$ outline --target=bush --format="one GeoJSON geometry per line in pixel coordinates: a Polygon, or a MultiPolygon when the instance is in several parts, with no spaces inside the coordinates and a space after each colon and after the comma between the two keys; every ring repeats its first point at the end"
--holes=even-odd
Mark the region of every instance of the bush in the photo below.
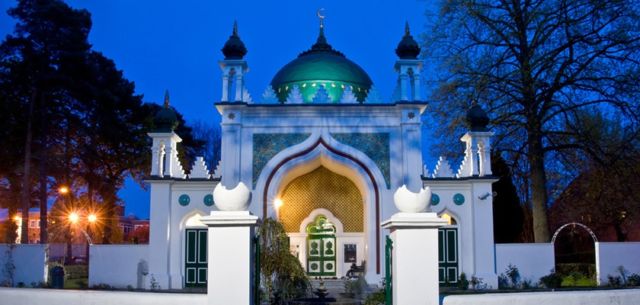
{"type": "Polygon", "coordinates": [[[587,277],[595,277],[595,264],[581,263],[566,263],[564,264],[557,264],[555,269],[557,273],[566,276],[571,275],[569,274],[579,273],[587,277]]]}
{"type": "Polygon", "coordinates": [[[275,303],[305,296],[311,287],[306,274],[297,257],[291,254],[289,247],[289,238],[281,223],[271,218],[265,218],[259,228],[258,233],[260,244],[260,258],[261,278],[262,284],[271,303],[275,303]]]}
{"type": "Polygon", "coordinates": [[[551,270],[550,274],[547,275],[540,278],[540,284],[541,282],[544,287],[551,289],[555,289],[561,287],[562,281],[563,280],[561,276],[553,270],[551,270]]]}
{"type": "Polygon", "coordinates": [[[364,305],[384,305],[385,303],[385,289],[381,289],[368,295],[366,299],[365,300],[364,305]]]}
{"type": "Polygon", "coordinates": [[[621,287],[622,285],[622,280],[620,276],[617,276],[607,275],[608,281],[608,286],[613,287],[621,287]]]}
{"type": "Polygon", "coordinates": [[[632,286],[640,286],[640,274],[635,273],[630,275],[629,275],[627,279],[627,285],[632,286]]]}
{"type": "Polygon", "coordinates": [[[518,269],[516,266],[509,264],[507,268],[504,273],[501,273],[498,277],[498,285],[499,289],[512,289],[521,288],[521,277],[518,269]]]}
{"type": "Polygon", "coordinates": [[[463,272],[462,272],[459,277],[457,287],[462,290],[467,290],[469,287],[469,281],[468,281],[465,273],[463,272]]]}

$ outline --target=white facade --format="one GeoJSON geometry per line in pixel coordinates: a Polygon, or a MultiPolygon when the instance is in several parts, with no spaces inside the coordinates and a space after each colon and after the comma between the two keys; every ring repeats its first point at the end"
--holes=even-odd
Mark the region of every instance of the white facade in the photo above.
{"type": "MultiPolygon", "coordinates": [[[[395,66],[398,82],[395,97],[389,100],[380,100],[366,84],[368,78],[359,67],[334,50],[326,41],[322,28],[316,44],[292,63],[305,66],[294,73],[279,71],[274,81],[304,72],[321,78],[315,81],[269,85],[262,100],[252,101],[244,83],[249,64],[241,58],[246,52],[234,27],[234,33],[223,49],[226,58],[220,62],[223,84],[221,102],[215,104],[221,116],[221,159],[215,175],[211,174],[202,160],[198,159],[190,175],[186,175],[179,163],[176,148],[181,139],[169,130],[148,134],[153,140],[153,158],[150,176],[151,196],[149,271],[163,289],[178,289],[199,281],[193,279],[201,266],[188,263],[193,251],[200,251],[200,230],[206,227],[196,219],[217,210],[218,198],[214,205],[203,204],[219,182],[221,193],[244,184],[251,195],[247,210],[260,218],[281,218],[293,205],[280,199],[294,182],[320,168],[347,179],[357,190],[362,209],[354,212],[359,215],[340,215],[335,205],[315,206],[298,215],[293,227],[289,227],[290,248],[310,274],[317,266],[314,260],[319,254],[322,277],[344,277],[353,263],[366,263],[365,278],[371,283],[379,283],[384,276],[384,243],[387,233],[382,230],[381,223],[399,211],[393,203],[394,191],[403,186],[415,194],[428,185],[438,201],[432,200],[431,211],[454,219],[455,225],[447,227],[450,232],[451,255],[456,257],[445,270],[450,273],[450,284],[454,283],[461,272],[481,278],[491,286],[497,287],[493,233],[491,183],[495,181],[491,174],[489,154],[491,132],[472,130],[461,139],[466,145],[463,164],[455,172],[445,160],[440,160],[431,176],[426,173],[422,158],[421,116],[427,104],[421,101],[420,75],[423,65],[414,48],[408,51],[414,58],[406,58],[406,52],[397,52],[400,57],[395,66]],[[318,76],[311,60],[305,63],[307,53],[340,66],[335,69],[344,75],[318,76]],[[313,231],[319,216],[333,229],[330,238],[318,243],[314,242],[313,231]],[[319,87],[315,97],[308,97],[310,87],[319,87]],[[292,91],[284,98],[279,95],[283,89],[292,91]],[[371,100],[363,98],[369,92],[371,100]]],[[[412,40],[407,27],[403,41],[412,40]]],[[[209,251],[216,251],[216,245],[208,245],[209,251]]]]}

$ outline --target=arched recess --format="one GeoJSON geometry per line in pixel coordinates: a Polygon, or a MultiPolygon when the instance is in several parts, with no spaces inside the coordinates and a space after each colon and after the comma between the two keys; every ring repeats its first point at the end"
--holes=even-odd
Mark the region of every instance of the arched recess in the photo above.
{"type": "Polygon", "coordinates": [[[588,278],[593,278],[594,284],[597,279],[596,252],[597,237],[593,231],[585,225],[577,222],[571,222],[561,226],[554,232],[551,242],[554,248],[555,271],[559,273],[566,275],[577,272],[588,278]]]}
{"type": "Polygon", "coordinates": [[[207,228],[207,226],[199,220],[204,216],[206,216],[206,213],[202,211],[198,210],[194,210],[190,212],[183,216],[182,220],[180,222],[180,229],[183,230],[187,228],[207,228]]]}
{"type": "Polygon", "coordinates": [[[438,212],[438,216],[448,221],[448,224],[442,227],[438,228],[438,270],[439,286],[456,286],[458,283],[458,279],[461,272],[462,260],[460,240],[460,224],[458,215],[445,208],[438,212]]]}
{"type": "Polygon", "coordinates": [[[287,233],[304,233],[300,226],[309,216],[320,210],[330,213],[327,217],[333,222],[339,221],[342,228],[339,232],[358,233],[365,232],[364,223],[365,215],[363,192],[348,178],[321,165],[310,172],[299,176],[287,183],[282,183],[282,190],[277,194],[281,204],[277,209],[277,214],[287,233]]]}
{"type": "Polygon", "coordinates": [[[381,196],[380,191],[387,186],[381,171],[373,161],[367,155],[356,149],[335,140],[327,131],[313,133],[309,138],[297,145],[288,148],[277,154],[266,164],[259,177],[256,186],[256,190],[262,190],[262,210],[264,217],[275,216],[274,200],[278,199],[278,195],[289,182],[301,175],[308,173],[321,166],[346,177],[356,185],[364,198],[365,218],[365,231],[368,227],[371,234],[367,234],[369,242],[375,243],[375,259],[376,273],[380,274],[380,204],[381,196]]]}

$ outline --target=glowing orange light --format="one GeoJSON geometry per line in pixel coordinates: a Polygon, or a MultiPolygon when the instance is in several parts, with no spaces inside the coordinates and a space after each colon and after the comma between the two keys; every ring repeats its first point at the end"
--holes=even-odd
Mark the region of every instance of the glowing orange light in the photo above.
{"type": "Polygon", "coordinates": [[[278,198],[279,199],[275,199],[274,202],[274,206],[277,210],[278,209],[283,205],[283,201],[282,200],[278,198]]]}
{"type": "Polygon", "coordinates": [[[69,189],[68,187],[63,185],[58,188],[58,193],[63,195],[68,194],[70,190],[69,189]]]}
{"type": "Polygon", "coordinates": [[[13,219],[15,219],[13,220],[17,222],[21,221],[21,216],[19,215],[15,215],[13,219]]]}
{"type": "Polygon", "coordinates": [[[97,221],[97,216],[94,214],[89,214],[87,218],[90,223],[93,223],[97,221]]]}
{"type": "Polygon", "coordinates": [[[70,222],[75,224],[76,223],[79,221],[79,215],[75,212],[71,212],[68,216],[70,222]]]}

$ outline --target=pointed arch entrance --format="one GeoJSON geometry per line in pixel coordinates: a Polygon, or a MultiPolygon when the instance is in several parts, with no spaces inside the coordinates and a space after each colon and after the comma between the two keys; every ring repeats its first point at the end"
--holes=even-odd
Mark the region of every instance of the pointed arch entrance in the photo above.
{"type": "Polygon", "coordinates": [[[310,172],[321,166],[344,177],[353,182],[362,195],[364,215],[363,219],[364,231],[364,245],[362,246],[365,256],[363,260],[367,262],[367,271],[371,275],[380,274],[380,203],[381,197],[380,190],[386,187],[386,183],[380,170],[375,163],[362,152],[339,142],[330,136],[328,132],[314,133],[306,140],[279,153],[268,162],[258,179],[256,187],[262,194],[261,203],[265,217],[277,216],[276,207],[282,202],[279,197],[284,189],[293,179],[310,172]]]}

